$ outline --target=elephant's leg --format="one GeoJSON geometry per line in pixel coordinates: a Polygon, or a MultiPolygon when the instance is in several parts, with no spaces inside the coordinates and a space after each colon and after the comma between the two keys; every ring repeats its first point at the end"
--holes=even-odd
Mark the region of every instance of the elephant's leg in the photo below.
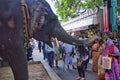
{"type": "Polygon", "coordinates": [[[19,55],[13,56],[11,57],[11,61],[9,63],[13,71],[13,72],[15,79],[16,80],[28,80],[28,71],[27,64],[26,59],[27,61],[26,56],[26,55],[22,53],[19,55]]]}
{"type": "Polygon", "coordinates": [[[18,50],[18,49],[14,51],[14,54],[13,52],[8,50],[7,52],[9,53],[5,54],[7,53],[2,54],[3,58],[5,58],[8,62],[12,69],[14,76],[15,80],[28,80],[28,71],[26,57],[25,51],[22,50],[24,49],[20,50],[22,49],[18,50]]]}

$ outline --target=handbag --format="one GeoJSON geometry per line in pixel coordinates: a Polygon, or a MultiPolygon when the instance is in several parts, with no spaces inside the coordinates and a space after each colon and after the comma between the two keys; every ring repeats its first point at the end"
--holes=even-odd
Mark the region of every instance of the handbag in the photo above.
{"type": "Polygon", "coordinates": [[[102,61],[102,57],[104,56],[100,55],[99,57],[98,64],[98,80],[105,80],[105,70],[102,66],[102,62],[100,61],[102,61]]]}
{"type": "Polygon", "coordinates": [[[102,73],[101,71],[100,74],[98,76],[98,80],[105,80],[105,72],[102,73]]]}
{"type": "Polygon", "coordinates": [[[102,59],[102,67],[105,69],[111,69],[112,63],[112,58],[111,58],[107,56],[103,56],[102,59]]]}

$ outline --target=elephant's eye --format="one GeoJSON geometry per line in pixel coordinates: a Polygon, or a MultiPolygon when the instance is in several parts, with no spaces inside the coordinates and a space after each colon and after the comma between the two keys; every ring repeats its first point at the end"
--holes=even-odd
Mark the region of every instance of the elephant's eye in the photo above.
{"type": "Polygon", "coordinates": [[[11,18],[8,22],[8,27],[10,28],[14,28],[15,27],[15,23],[13,18],[11,18]]]}

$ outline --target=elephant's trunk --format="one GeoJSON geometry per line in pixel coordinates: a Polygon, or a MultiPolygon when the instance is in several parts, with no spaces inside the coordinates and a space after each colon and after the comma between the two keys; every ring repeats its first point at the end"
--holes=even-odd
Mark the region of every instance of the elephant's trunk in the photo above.
{"type": "Polygon", "coordinates": [[[83,40],[79,40],[73,37],[66,32],[61,26],[59,22],[57,22],[56,26],[58,27],[55,27],[52,33],[53,38],[54,37],[57,37],[58,39],[59,40],[69,44],[78,45],[83,45],[87,44],[88,40],[89,39],[83,40]]]}

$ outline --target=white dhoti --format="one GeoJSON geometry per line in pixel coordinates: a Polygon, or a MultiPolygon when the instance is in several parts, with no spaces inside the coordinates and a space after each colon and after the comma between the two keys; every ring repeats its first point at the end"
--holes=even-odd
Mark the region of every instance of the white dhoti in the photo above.
{"type": "Polygon", "coordinates": [[[70,64],[73,65],[73,61],[72,56],[69,55],[72,53],[66,53],[65,59],[65,63],[66,65],[70,64]]]}

